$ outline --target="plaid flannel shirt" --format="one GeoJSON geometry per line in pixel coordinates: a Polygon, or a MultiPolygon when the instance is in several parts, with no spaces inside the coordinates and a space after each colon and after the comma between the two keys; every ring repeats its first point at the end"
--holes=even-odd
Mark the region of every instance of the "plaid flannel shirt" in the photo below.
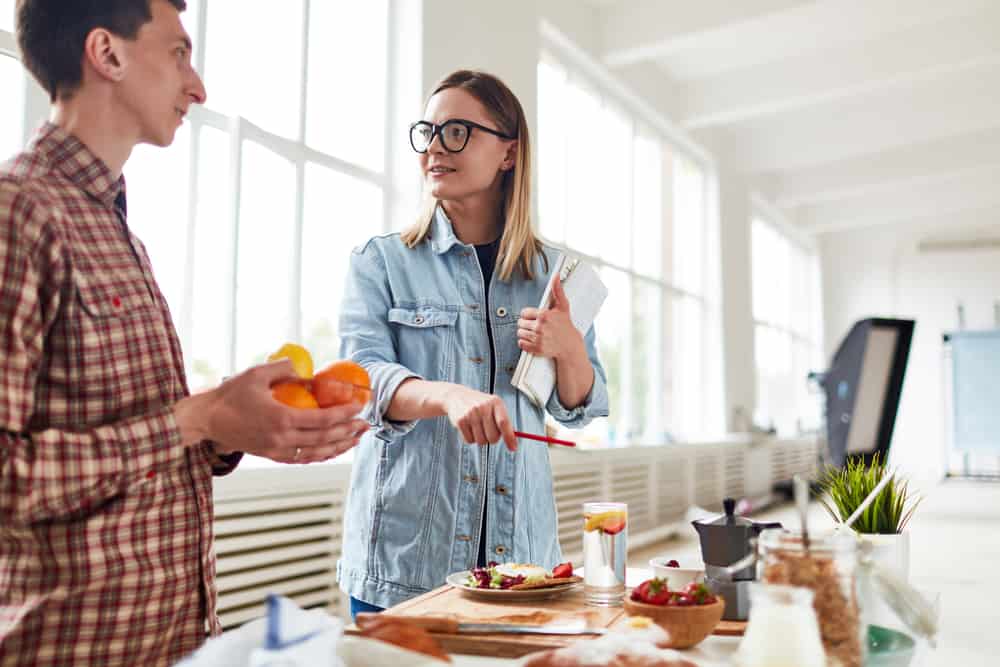
{"type": "Polygon", "coordinates": [[[156,284],[144,246],[126,227],[124,183],[80,141],[55,125],[45,124],[26,151],[0,167],[0,665],[143,665],[171,665],[218,631],[212,525],[212,475],[231,471],[239,457],[220,459],[209,442],[183,447],[171,406],[187,394],[181,351],[166,303],[156,284]]]}

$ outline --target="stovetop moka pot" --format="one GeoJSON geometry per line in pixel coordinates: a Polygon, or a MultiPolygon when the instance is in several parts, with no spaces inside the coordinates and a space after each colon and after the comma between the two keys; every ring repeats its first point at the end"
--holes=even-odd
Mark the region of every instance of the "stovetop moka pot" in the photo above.
{"type": "MultiPolygon", "coordinates": [[[[753,549],[751,539],[757,537],[761,531],[770,528],[781,528],[782,524],[775,522],[755,522],[734,514],[735,502],[731,497],[723,500],[725,515],[712,520],[696,520],[691,523],[699,534],[702,557],[706,565],[706,574],[711,576],[713,568],[725,568],[748,556],[753,549]]],[[[756,566],[751,565],[727,577],[732,580],[755,580],[756,566]]]]}

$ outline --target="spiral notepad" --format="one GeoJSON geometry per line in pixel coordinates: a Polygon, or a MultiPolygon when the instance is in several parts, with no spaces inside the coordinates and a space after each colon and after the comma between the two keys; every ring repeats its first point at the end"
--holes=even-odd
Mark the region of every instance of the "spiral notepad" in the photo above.
{"type": "MultiPolygon", "coordinates": [[[[558,273],[562,281],[564,291],[570,303],[571,320],[581,334],[585,334],[592,324],[608,294],[608,290],[593,267],[575,258],[560,254],[555,263],[538,308],[544,309],[548,307],[554,278],[558,273]]],[[[522,351],[512,379],[512,384],[523,393],[536,405],[544,407],[556,384],[555,364],[552,359],[535,356],[522,351]]]]}

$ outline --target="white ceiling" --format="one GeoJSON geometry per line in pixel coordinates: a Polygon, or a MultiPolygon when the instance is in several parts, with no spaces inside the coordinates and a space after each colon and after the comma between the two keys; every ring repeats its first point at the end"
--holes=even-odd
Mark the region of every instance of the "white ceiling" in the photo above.
{"type": "Polygon", "coordinates": [[[602,62],[646,97],[657,101],[664,112],[696,138],[721,149],[726,163],[750,175],[756,187],[806,231],[821,232],[893,223],[995,219],[1000,209],[1000,22],[1000,0],[587,0],[587,10],[595,13],[596,47],[602,62]]]}

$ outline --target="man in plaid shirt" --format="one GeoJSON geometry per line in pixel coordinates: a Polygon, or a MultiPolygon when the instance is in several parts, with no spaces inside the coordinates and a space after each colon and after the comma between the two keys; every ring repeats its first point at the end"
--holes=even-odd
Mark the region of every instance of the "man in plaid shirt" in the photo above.
{"type": "Polygon", "coordinates": [[[122,168],[135,144],[169,145],[191,103],[204,103],[206,92],[190,61],[191,45],[179,19],[184,0],[104,0],[100,2],[17,0],[17,34],[25,65],[52,97],[53,115],[24,152],[0,166],[0,665],[144,665],[172,665],[220,629],[215,612],[211,477],[232,471],[243,451],[300,464],[331,458],[355,445],[368,424],[355,418],[361,406],[299,411],[279,404],[270,396],[270,384],[294,375],[288,360],[253,368],[206,393],[188,396],[181,352],[167,306],[154,278],[144,246],[128,229],[122,168]]]}

